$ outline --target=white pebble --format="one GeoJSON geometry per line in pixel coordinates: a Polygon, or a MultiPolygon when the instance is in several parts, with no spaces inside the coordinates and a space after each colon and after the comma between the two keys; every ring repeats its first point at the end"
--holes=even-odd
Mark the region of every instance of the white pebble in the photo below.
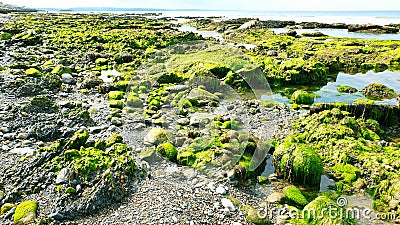
{"type": "Polygon", "coordinates": [[[236,210],[234,205],[233,204],[229,199],[223,198],[221,201],[222,205],[227,209],[232,212],[236,210]]]}

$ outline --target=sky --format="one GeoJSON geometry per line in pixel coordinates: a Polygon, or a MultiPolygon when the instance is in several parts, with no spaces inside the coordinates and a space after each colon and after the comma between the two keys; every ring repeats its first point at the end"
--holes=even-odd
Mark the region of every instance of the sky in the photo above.
{"type": "Polygon", "coordinates": [[[313,0],[245,0],[184,0],[50,0],[0,0],[3,3],[34,8],[62,8],[85,7],[104,7],[127,8],[145,8],[180,9],[203,9],[226,10],[249,10],[272,11],[347,11],[370,10],[400,10],[400,0],[313,0]]]}

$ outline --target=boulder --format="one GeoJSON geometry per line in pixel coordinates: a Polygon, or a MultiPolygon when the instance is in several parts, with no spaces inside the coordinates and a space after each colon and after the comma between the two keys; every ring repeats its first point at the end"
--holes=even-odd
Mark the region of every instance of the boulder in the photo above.
{"type": "Polygon", "coordinates": [[[373,83],[361,90],[361,93],[365,95],[368,99],[375,100],[379,100],[396,98],[397,96],[396,92],[388,87],[382,84],[377,83],[373,83]]]}
{"type": "Polygon", "coordinates": [[[174,139],[174,134],[173,136],[172,132],[165,130],[161,128],[152,128],[149,132],[144,139],[144,142],[147,144],[154,145],[158,145],[166,142],[170,142],[173,143],[174,139]]]}
{"type": "Polygon", "coordinates": [[[278,146],[274,154],[273,164],[275,168],[277,175],[289,181],[289,182],[301,185],[306,185],[312,188],[319,189],[323,167],[321,159],[317,153],[309,147],[303,144],[297,145],[290,142],[285,142],[278,146]]]}
{"type": "Polygon", "coordinates": [[[63,83],[67,84],[74,85],[78,82],[76,80],[71,74],[67,73],[65,73],[61,75],[63,82],[63,83]]]}

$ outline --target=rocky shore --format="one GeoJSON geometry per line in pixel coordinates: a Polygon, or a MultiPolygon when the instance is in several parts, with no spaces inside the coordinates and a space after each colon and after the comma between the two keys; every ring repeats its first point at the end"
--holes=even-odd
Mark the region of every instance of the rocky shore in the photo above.
{"type": "Polygon", "coordinates": [[[223,32],[235,29],[264,28],[277,28],[300,29],[316,29],[320,28],[335,29],[346,29],[350,32],[376,33],[380,34],[385,33],[389,34],[392,33],[399,33],[399,26],[396,24],[389,24],[384,26],[371,24],[356,24],[334,23],[306,22],[285,21],[275,20],[262,20],[251,18],[243,18],[237,19],[223,20],[218,22],[214,22],[214,20],[209,18],[189,18],[193,20],[193,24],[200,29],[209,30],[216,30],[219,32],[223,32]]]}
{"type": "MultiPolygon", "coordinates": [[[[399,132],[398,107],[373,105],[373,101],[396,98],[399,93],[381,84],[371,84],[362,90],[364,102],[352,105],[338,103],[312,106],[316,96],[308,90],[298,90],[290,85],[314,84],[313,89],[326,82],[329,75],[341,71],[397,69],[399,62],[398,42],[338,39],[317,35],[275,34],[264,28],[287,26],[328,26],[321,24],[298,24],[282,21],[256,21],[249,19],[230,20],[215,24],[194,19],[195,24],[203,23],[209,29],[234,29],[225,37],[229,40],[255,44],[256,48],[250,51],[204,38],[198,34],[178,31],[170,19],[158,20],[132,15],[96,14],[10,14],[1,17],[0,66],[0,160],[0,224],[7,224],[303,224],[355,224],[355,218],[331,218],[323,213],[325,204],[339,208],[336,199],[340,196],[374,191],[374,209],[380,212],[399,213],[399,132]],[[290,96],[291,106],[261,98],[282,90],[283,95],[290,96]],[[290,217],[288,211],[299,213],[312,208],[325,219],[290,217]],[[332,184],[322,190],[321,178],[332,178],[332,184]],[[285,213],[262,217],[264,211],[280,211],[285,213]]],[[[389,29],[367,26],[358,30],[389,29]]],[[[331,28],[351,27],[343,24],[332,24],[331,28]]],[[[342,91],[359,92],[349,86],[342,91]]],[[[365,223],[380,223],[374,220],[365,223]]]]}

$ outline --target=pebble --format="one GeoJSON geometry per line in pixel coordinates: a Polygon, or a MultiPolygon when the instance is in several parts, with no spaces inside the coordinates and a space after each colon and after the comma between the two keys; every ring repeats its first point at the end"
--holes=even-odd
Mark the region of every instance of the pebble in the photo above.
{"type": "Polygon", "coordinates": [[[122,120],[118,119],[114,117],[111,119],[111,123],[116,126],[122,126],[123,123],[122,120]]]}
{"type": "Polygon", "coordinates": [[[3,135],[3,138],[7,140],[14,140],[16,135],[17,134],[11,133],[7,133],[3,135]]]}
{"type": "Polygon", "coordinates": [[[61,75],[62,79],[65,84],[69,84],[73,85],[76,84],[77,81],[76,80],[71,74],[65,73],[61,75]]]}
{"type": "Polygon", "coordinates": [[[60,221],[64,219],[64,217],[61,213],[55,212],[57,213],[54,213],[50,215],[49,214],[49,218],[54,219],[52,220],[60,221]]]}
{"type": "Polygon", "coordinates": [[[35,154],[36,152],[36,150],[32,148],[28,147],[24,147],[26,148],[14,148],[14,149],[10,151],[10,153],[22,155],[31,156],[35,154]]]}
{"type": "Polygon", "coordinates": [[[61,170],[57,176],[56,180],[56,184],[66,183],[68,181],[70,174],[70,173],[69,169],[65,168],[61,169],[61,170]]]}
{"type": "Polygon", "coordinates": [[[223,195],[227,194],[226,193],[226,189],[222,186],[219,186],[218,189],[217,187],[215,192],[218,194],[223,195]]]}
{"type": "Polygon", "coordinates": [[[222,206],[226,207],[224,208],[227,209],[232,212],[236,210],[234,205],[233,204],[231,200],[225,198],[224,197],[221,201],[222,206]]]}
{"type": "Polygon", "coordinates": [[[7,127],[0,127],[0,132],[5,134],[11,132],[11,130],[7,127]]]}

